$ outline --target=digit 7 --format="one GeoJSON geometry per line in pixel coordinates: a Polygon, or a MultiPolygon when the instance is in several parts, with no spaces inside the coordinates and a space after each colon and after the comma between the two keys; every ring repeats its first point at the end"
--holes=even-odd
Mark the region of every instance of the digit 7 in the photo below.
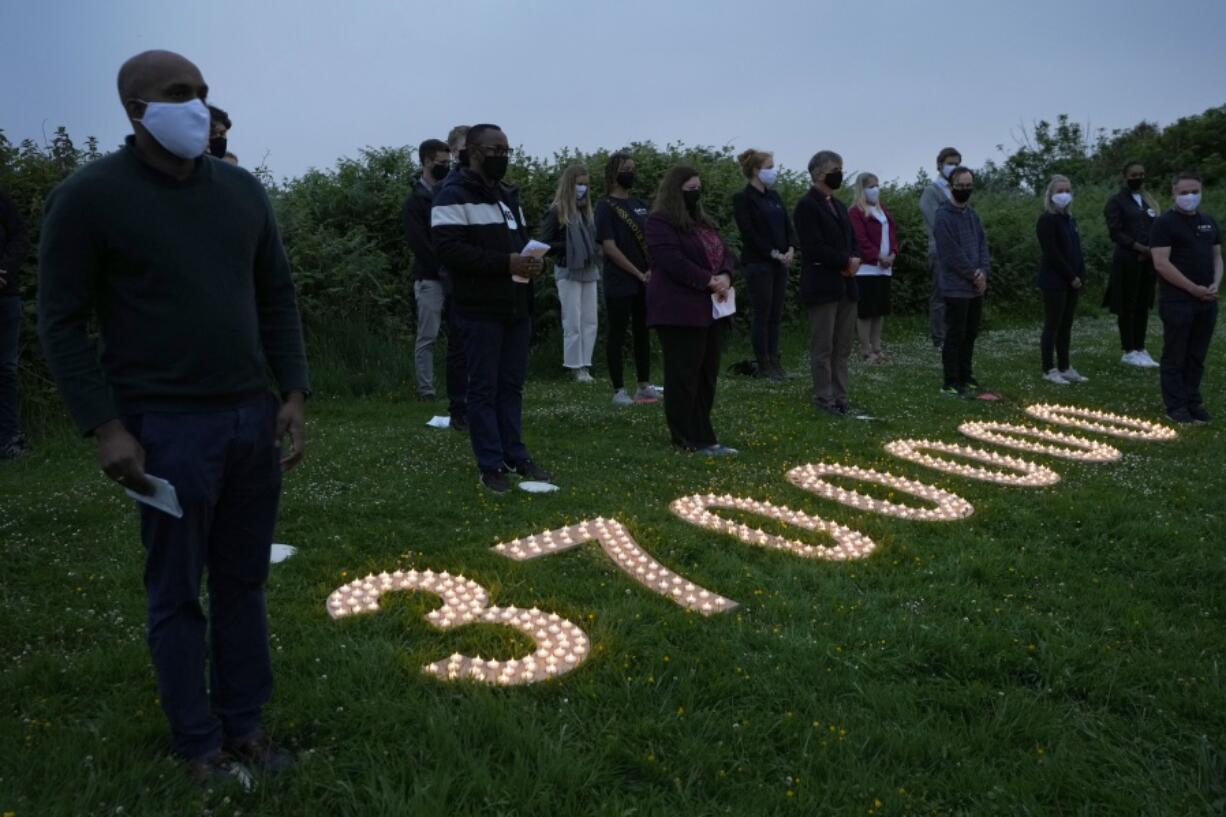
{"type": "Polygon", "coordinates": [[[616,520],[601,518],[586,520],[574,525],[499,544],[492,548],[495,552],[520,562],[572,549],[596,540],[617,567],[632,579],[683,607],[708,616],[727,611],[738,606],[735,602],[695,584],[665,567],[644,551],[632,537],[626,527],[616,520]]]}

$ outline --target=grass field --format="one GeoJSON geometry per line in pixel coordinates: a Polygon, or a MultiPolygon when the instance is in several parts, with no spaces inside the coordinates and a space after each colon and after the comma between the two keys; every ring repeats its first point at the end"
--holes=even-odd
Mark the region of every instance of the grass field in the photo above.
{"type": "MultiPolygon", "coordinates": [[[[1221,664],[1226,616],[1222,462],[1226,457],[1226,354],[1220,338],[1212,353],[1206,395],[1221,419],[1162,443],[1098,438],[1124,451],[1118,463],[1092,464],[1035,456],[1063,477],[1051,488],[1004,487],[940,473],[889,456],[882,445],[903,436],[969,443],[956,429],[966,418],[1022,422],[1026,404],[1051,400],[1160,420],[1157,373],[1120,366],[1112,321],[1083,318],[1075,329],[1074,363],[1092,382],[1064,388],[1038,380],[1037,327],[995,329],[980,338],[977,373],[1009,399],[995,404],[940,397],[936,355],[913,323],[887,325],[894,364],[853,369],[852,399],[877,421],[834,420],[811,410],[799,336],[786,360],[795,376],[783,386],[730,377],[721,379],[715,423],[723,441],[742,450],[737,459],[711,460],[670,451],[660,406],[614,409],[606,387],[577,385],[537,363],[524,419],[530,446],[563,487],[553,495],[493,497],[479,491],[466,438],[423,424],[443,407],[414,401],[406,387],[361,398],[318,397],[311,402],[309,459],[287,481],[277,539],[299,547],[299,555],[273,567],[268,591],[278,689],[265,717],[270,730],[301,753],[297,769],[249,794],[195,791],[171,758],[143,636],[142,554],[131,504],[96,472],[89,447],[65,433],[41,441],[35,455],[0,469],[0,807],[5,815],[776,815],[1200,815],[1226,812],[1226,695],[1221,664]],[[530,639],[488,624],[438,632],[422,616],[440,602],[428,594],[395,594],[378,613],[334,622],[324,608],[329,593],[357,576],[412,567],[462,573],[490,590],[491,603],[552,610],[581,626],[593,643],[590,660],[558,680],[507,689],[436,681],[419,668],[458,651],[508,659],[531,650],[530,639]],[[878,550],[859,562],[812,561],[691,526],[668,512],[671,500],[698,492],[727,493],[785,504],[871,535],[878,550]],[[594,546],[519,564],[490,551],[494,544],[599,516],[616,518],[664,565],[741,605],[709,618],[685,610],[631,581],[594,546]],[[788,468],[819,461],[846,462],[924,480],[969,499],[976,513],[960,522],[918,522],[865,513],[808,494],[785,481],[788,468]]],[[[768,522],[761,527],[819,545],[830,540],[768,522]]],[[[885,498],[884,488],[842,481],[843,486],[885,498]]],[[[724,360],[747,356],[738,337],[724,360]]]]}

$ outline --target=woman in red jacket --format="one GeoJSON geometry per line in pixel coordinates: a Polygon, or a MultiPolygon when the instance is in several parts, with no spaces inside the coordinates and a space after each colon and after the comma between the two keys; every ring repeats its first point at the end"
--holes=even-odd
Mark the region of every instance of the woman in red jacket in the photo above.
{"type": "Polygon", "coordinates": [[[863,261],[856,275],[860,294],[858,305],[858,333],[864,361],[879,363],[888,362],[882,348],[882,330],[884,317],[890,310],[890,282],[898,245],[895,221],[880,202],[880,189],[878,177],[870,173],[860,173],[854,184],[854,197],[850,215],[858,253],[863,261]]]}

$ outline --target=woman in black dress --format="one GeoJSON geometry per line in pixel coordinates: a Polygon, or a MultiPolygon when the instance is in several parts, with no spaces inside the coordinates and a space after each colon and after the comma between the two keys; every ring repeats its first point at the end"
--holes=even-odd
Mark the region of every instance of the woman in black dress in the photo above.
{"type": "Polygon", "coordinates": [[[1110,237],[1115,245],[1109,283],[1103,303],[1117,315],[1122,349],[1121,363],[1146,368],[1155,368],[1159,365],[1144,348],[1149,312],[1153,305],[1156,282],[1156,276],[1150,254],[1149,237],[1151,227],[1159,211],[1158,202],[1144,189],[1145,169],[1141,162],[1131,161],[1123,169],[1123,188],[1108,200],[1104,212],[1110,237]]]}

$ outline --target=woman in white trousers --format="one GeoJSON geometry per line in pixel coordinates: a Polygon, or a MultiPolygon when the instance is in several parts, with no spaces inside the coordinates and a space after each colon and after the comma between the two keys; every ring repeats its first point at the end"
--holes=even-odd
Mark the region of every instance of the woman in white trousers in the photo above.
{"type": "Polygon", "coordinates": [[[555,259],[555,278],[560,302],[563,333],[563,366],[574,373],[578,381],[588,383],[595,381],[590,372],[598,327],[598,287],[601,261],[595,238],[595,228],[589,192],[590,178],[587,169],[580,165],[572,165],[563,172],[552,204],[544,219],[541,230],[541,240],[550,245],[549,256],[555,259]]]}

